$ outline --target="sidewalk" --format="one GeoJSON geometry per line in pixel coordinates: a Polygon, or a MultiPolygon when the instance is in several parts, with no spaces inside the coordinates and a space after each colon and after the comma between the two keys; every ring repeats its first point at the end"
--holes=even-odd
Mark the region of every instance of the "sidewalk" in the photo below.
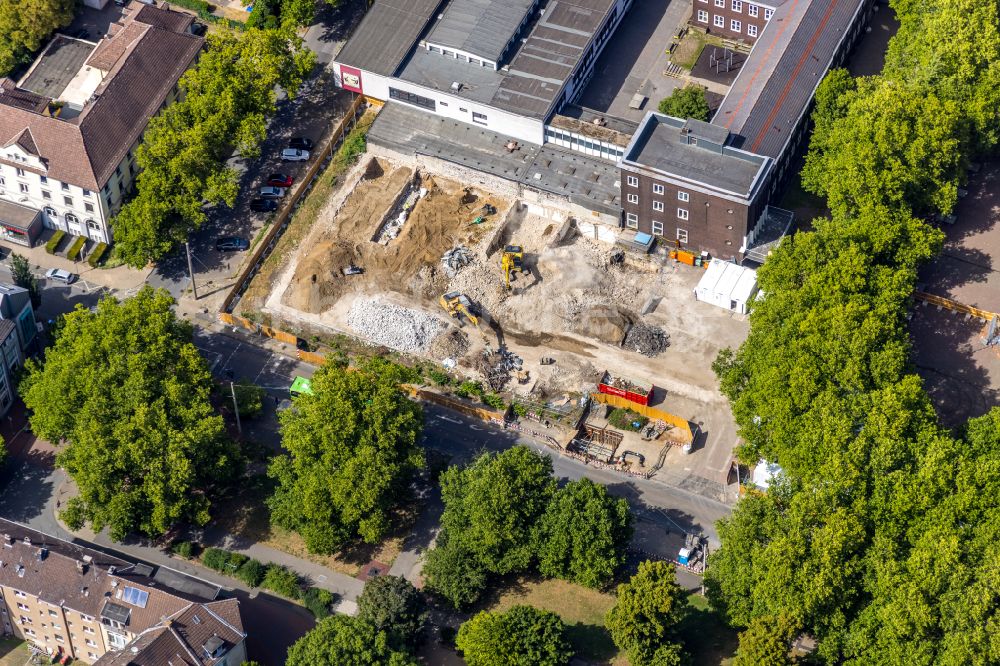
{"type": "MultiPolygon", "coordinates": [[[[84,260],[73,262],[60,255],[51,255],[46,252],[44,243],[41,242],[32,249],[5,241],[0,241],[0,246],[27,258],[37,277],[42,277],[48,268],[60,268],[80,275],[80,282],[90,291],[101,287],[122,292],[136,291],[143,285],[151,269],[145,268],[138,270],[125,266],[110,268],[93,268],[84,260]]],[[[51,234],[43,234],[43,238],[47,238],[51,234]]]]}

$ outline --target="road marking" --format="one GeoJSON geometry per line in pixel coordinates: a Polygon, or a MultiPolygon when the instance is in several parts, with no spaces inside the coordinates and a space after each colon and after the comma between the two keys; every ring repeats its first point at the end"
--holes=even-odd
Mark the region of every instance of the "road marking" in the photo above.
{"type": "Polygon", "coordinates": [[[237,345],[230,354],[223,366],[223,370],[227,369],[230,361],[235,354],[240,348],[242,346],[242,342],[237,342],[237,345]]]}
{"type": "Polygon", "coordinates": [[[442,415],[436,417],[442,420],[447,421],[453,423],[460,424],[464,424],[464,421],[460,419],[457,419],[442,415]]]}
{"type": "Polygon", "coordinates": [[[254,378],[254,383],[257,383],[257,381],[263,373],[268,367],[268,361],[274,356],[274,352],[268,350],[268,354],[265,360],[260,369],[254,378]]]}
{"type": "Polygon", "coordinates": [[[473,430],[480,431],[484,430],[484,429],[476,425],[472,424],[469,427],[473,430]]]}

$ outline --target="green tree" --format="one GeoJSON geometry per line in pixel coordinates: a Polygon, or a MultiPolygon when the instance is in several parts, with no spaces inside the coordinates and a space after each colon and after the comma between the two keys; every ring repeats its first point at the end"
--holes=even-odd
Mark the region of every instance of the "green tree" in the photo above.
{"type": "Polygon", "coordinates": [[[41,293],[37,279],[32,272],[30,265],[27,259],[18,253],[12,253],[10,257],[10,268],[14,284],[27,290],[28,291],[33,308],[36,309],[41,305],[41,293]]]}
{"type": "Polygon", "coordinates": [[[606,625],[616,645],[627,652],[632,666],[645,666],[649,664],[672,663],[673,656],[680,653],[679,649],[671,645],[678,622],[683,618],[685,599],[683,589],[677,584],[672,563],[658,561],[648,561],[640,564],[637,573],[628,582],[618,586],[615,605],[609,610],[606,620],[606,625]]]}
{"type": "Polygon", "coordinates": [[[460,626],[456,639],[456,645],[469,666],[560,666],[568,663],[574,653],[565,635],[565,624],[556,614],[529,606],[517,605],[504,612],[481,612],[460,626]]]}
{"type": "Polygon", "coordinates": [[[313,395],[302,395],[295,400],[295,408],[282,412],[279,417],[286,454],[275,458],[268,473],[279,485],[269,502],[274,522],[302,534],[311,553],[330,553],[349,540],[358,537],[368,543],[377,543],[388,529],[391,513],[417,470],[424,465],[423,452],[418,443],[422,422],[422,409],[405,396],[392,373],[377,364],[351,371],[329,360],[312,379],[313,395]]]}
{"type": "Polygon", "coordinates": [[[460,596],[465,603],[474,599],[480,590],[471,590],[457,595],[460,581],[446,571],[442,560],[453,562],[463,557],[471,558],[469,563],[462,568],[463,578],[484,581],[488,573],[502,575],[527,570],[534,557],[532,529],[546,509],[555,489],[551,459],[521,445],[497,454],[484,454],[467,467],[451,467],[441,475],[442,498],[445,506],[437,546],[429,553],[426,574],[428,586],[457,604],[460,596]]]}
{"type": "Polygon", "coordinates": [[[792,662],[789,656],[792,641],[796,635],[796,624],[786,616],[759,616],[752,621],[747,629],[740,634],[738,651],[732,666],[790,666],[792,662]]]}
{"type": "Polygon", "coordinates": [[[73,18],[76,7],[75,0],[4,0],[0,5],[0,75],[6,76],[17,66],[28,61],[54,31],[70,24],[73,18]]]}
{"type": "Polygon", "coordinates": [[[710,108],[707,100],[705,88],[697,85],[691,85],[681,88],[677,88],[667,97],[661,100],[658,108],[661,113],[683,119],[691,118],[707,122],[710,117],[710,108]]]}
{"type": "Polygon", "coordinates": [[[348,616],[334,615],[319,621],[316,626],[289,648],[286,666],[417,666],[418,662],[405,651],[394,649],[386,632],[378,630],[369,624],[348,616]]]}
{"type": "Polygon", "coordinates": [[[447,533],[441,532],[438,536],[434,547],[428,554],[423,571],[429,589],[441,596],[457,608],[463,608],[476,601],[487,586],[489,574],[487,570],[463,544],[460,538],[451,539],[447,533]]]}
{"type": "Polygon", "coordinates": [[[261,387],[247,380],[243,380],[233,385],[232,389],[235,393],[240,418],[254,418],[258,416],[263,408],[263,400],[265,396],[265,390],[261,387]]]}
{"type": "Polygon", "coordinates": [[[421,633],[426,619],[426,605],[421,594],[411,583],[401,576],[382,575],[368,580],[358,600],[358,618],[387,633],[393,641],[393,645],[402,646],[415,644],[421,633]]]}
{"type": "Polygon", "coordinates": [[[30,359],[20,389],[25,403],[32,412],[31,427],[39,436],[61,445],[56,463],[67,470],[80,491],[76,510],[98,530],[107,525],[116,541],[134,531],[153,536],[163,533],[176,522],[184,519],[202,525],[209,521],[210,489],[231,480],[238,469],[238,453],[226,436],[223,423],[210,404],[211,380],[208,368],[192,342],[192,325],[177,318],[172,309],[174,302],[167,292],[146,287],[133,297],[121,302],[108,296],[100,301],[94,313],[79,307],[66,316],[62,332],[41,364],[30,359]]]}
{"type": "Polygon", "coordinates": [[[631,515],[627,500],[610,496],[605,487],[585,478],[578,481],[572,481],[556,492],[539,522],[536,534],[539,571],[546,576],[566,579],[588,587],[597,588],[606,585],[612,578],[616,570],[624,564],[626,551],[631,535],[631,515]]]}
{"type": "Polygon", "coordinates": [[[206,205],[234,205],[238,187],[238,173],[226,164],[234,151],[250,161],[260,155],[260,144],[266,133],[267,119],[275,113],[278,86],[293,95],[313,65],[313,54],[303,47],[301,40],[290,31],[250,29],[242,33],[230,32],[211,33],[198,63],[179,80],[184,96],[151,120],[136,155],[140,171],[137,181],[137,194],[112,221],[119,255],[129,264],[139,268],[164,256],[206,220],[206,205]]]}

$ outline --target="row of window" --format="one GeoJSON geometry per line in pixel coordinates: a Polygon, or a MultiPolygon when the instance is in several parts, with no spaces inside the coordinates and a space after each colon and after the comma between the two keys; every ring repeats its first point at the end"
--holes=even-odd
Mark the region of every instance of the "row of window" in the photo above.
{"type": "Polygon", "coordinates": [[[435,100],[402,90],[390,87],[389,92],[390,98],[399,101],[414,105],[435,112],[436,108],[435,100]]]}
{"type": "MultiPolygon", "coordinates": [[[[654,194],[661,195],[665,194],[665,187],[659,183],[653,183],[652,188],[654,194]]],[[[690,196],[688,192],[679,190],[677,194],[677,200],[684,202],[690,202],[690,196]]],[[[627,184],[631,187],[639,187],[639,181],[638,177],[629,175],[627,178],[627,184]]],[[[628,199],[630,203],[638,203],[638,194],[629,194],[628,199]],[[635,200],[633,202],[633,196],[635,200]]]]}
{"type": "MultiPolygon", "coordinates": [[[[30,194],[30,189],[28,184],[19,182],[19,192],[23,194],[30,194]]],[[[74,207],[74,201],[72,197],[68,196],[63,196],[63,205],[70,207],[74,207]]],[[[95,204],[88,202],[84,202],[84,211],[91,213],[95,212],[95,204]]],[[[52,200],[51,192],[45,190],[41,190],[42,198],[46,200],[52,200]]],[[[0,176],[0,193],[6,185],[5,179],[0,176]]],[[[90,192],[85,190],[85,196],[90,196],[90,192]]]]}
{"type": "MultiPolygon", "coordinates": [[[[743,24],[740,20],[734,19],[730,19],[730,28],[731,32],[742,33],[743,24]]],[[[746,34],[750,37],[757,37],[758,33],[758,26],[748,22],[746,25],[746,34]]],[[[714,26],[720,28],[725,28],[725,17],[721,15],[714,15],[714,26]]],[[[698,10],[698,21],[707,24],[709,21],[709,13],[704,10],[698,10]]]]}
{"type": "Polygon", "coordinates": [[[610,159],[616,159],[622,157],[624,153],[622,149],[610,147],[599,142],[589,140],[546,126],[545,131],[546,139],[561,141],[574,150],[591,150],[600,153],[601,155],[610,159]]]}
{"type": "Polygon", "coordinates": [[[444,48],[433,45],[428,45],[427,49],[431,52],[454,58],[477,66],[488,67],[492,69],[496,69],[496,63],[491,61],[483,60],[444,48]]]}
{"type": "MultiPolygon", "coordinates": [[[[651,231],[653,235],[659,236],[663,236],[664,227],[662,221],[653,220],[651,223],[651,231]]],[[[638,229],[638,216],[629,212],[626,216],[626,227],[633,229],[638,229]]],[[[676,231],[676,237],[679,242],[687,244],[688,240],[688,231],[679,227],[676,231]]]]}
{"type": "MultiPolygon", "coordinates": [[[[759,13],[760,7],[753,3],[740,0],[730,0],[730,7],[733,12],[742,14],[745,3],[748,16],[755,18],[759,17],[759,13]]],[[[773,16],[774,10],[769,8],[764,8],[764,16],[765,20],[769,20],[773,16]]],[[[726,0],[714,0],[714,6],[721,8],[726,8],[726,0]]],[[[709,0],[700,0],[701,3],[708,4],[709,0]]]]}

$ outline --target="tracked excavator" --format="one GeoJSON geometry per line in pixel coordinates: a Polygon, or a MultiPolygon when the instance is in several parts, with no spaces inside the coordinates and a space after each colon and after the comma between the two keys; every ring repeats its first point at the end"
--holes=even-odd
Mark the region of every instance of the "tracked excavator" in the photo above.
{"type": "Polygon", "coordinates": [[[515,278],[517,273],[521,273],[526,272],[523,263],[523,247],[515,245],[508,245],[504,247],[501,259],[501,267],[503,271],[505,284],[508,291],[512,289],[511,281],[515,278]]]}
{"type": "Polygon", "coordinates": [[[441,307],[453,317],[459,319],[463,316],[471,323],[478,328],[479,324],[479,319],[475,308],[467,297],[459,292],[455,291],[443,294],[439,300],[441,307]]]}

